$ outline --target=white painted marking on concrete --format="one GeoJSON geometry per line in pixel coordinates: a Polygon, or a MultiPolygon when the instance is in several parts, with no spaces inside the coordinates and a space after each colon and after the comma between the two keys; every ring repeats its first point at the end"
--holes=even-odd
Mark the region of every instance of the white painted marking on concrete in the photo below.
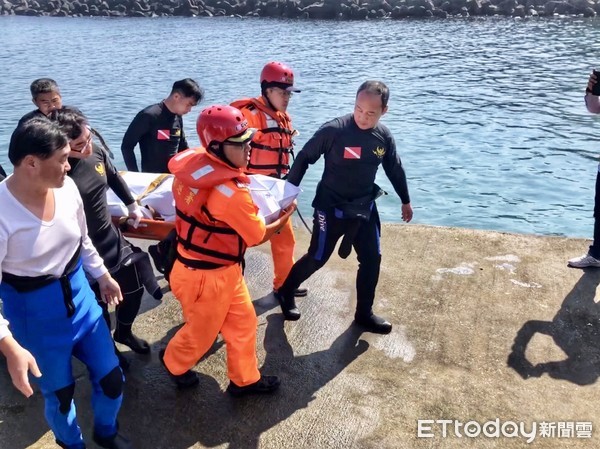
{"type": "Polygon", "coordinates": [[[380,336],[370,335],[366,338],[364,337],[368,334],[363,334],[363,338],[367,340],[369,344],[383,352],[388,358],[402,358],[403,362],[410,363],[414,359],[416,352],[413,344],[408,339],[406,335],[406,327],[395,325],[391,333],[385,336],[380,336]]]}
{"type": "Polygon", "coordinates": [[[515,255],[509,254],[505,255],[503,255],[490,257],[486,257],[485,260],[491,261],[506,262],[513,262],[517,263],[521,261],[519,257],[515,255]]]}
{"type": "Polygon", "coordinates": [[[461,263],[458,267],[450,268],[438,268],[435,273],[442,274],[449,273],[459,275],[470,275],[474,273],[474,269],[475,263],[461,263]]]}
{"type": "Polygon", "coordinates": [[[516,270],[516,268],[515,266],[508,263],[504,263],[499,265],[494,265],[494,267],[499,269],[501,270],[508,271],[511,273],[509,274],[514,274],[516,270]]]}
{"type": "Polygon", "coordinates": [[[514,279],[510,279],[511,282],[516,285],[521,287],[530,288],[540,288],[543,286],[535,282],[527,283],[519,281],[514,279]]]}

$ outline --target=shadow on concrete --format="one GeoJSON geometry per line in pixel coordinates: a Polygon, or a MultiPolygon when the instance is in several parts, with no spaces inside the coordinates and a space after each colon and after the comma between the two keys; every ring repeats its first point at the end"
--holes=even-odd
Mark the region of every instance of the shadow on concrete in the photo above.
{"type": "Polygon", "coordinates": [[[3,373],[0,377],[0,389],[1,395],[0,406],[0,447],[4,448],[19,449],[23,449],[28,448],[45,435],[48,430],[48,426],[44,417],[44,401],[38,390],[30,399],[26,399],[12,386],[4,358],[0,356],[0,372],[3,373]]]}
{"type": "MultiPolygon", "coordinates": [[[[44,415],[44,399],[36,384],[32,383],[35,394],[29,398],[24,398],[12,385],[4,358],[0,358],[0,416],[0,449],[20,449],[46,447],[59,448],[54,443],[53,435],[45,441],[53,442],[49,446],[45,444],[40,445],[38,441],[50,431],[44,415]]],[[[82,427],[85,439],[91,440],[91,389],[86,366],[77,359],[73,358],[72,370],[76,385],[74,398],[77,408],[78,422],[82,427]]],[[[95,445],[88,445],[88,449],[94,449],[95,445]]]]}
{"type": "MultiPolygon", "coordinates": [[[[149,359],[148,355],[137,354],[123,345],[119,345],[120,352],[130,364],[126,371],[126,375],[130,375],[131,371],[137,369],[137,365],[149,359]]],[[[265,314],[279,305],[271,293],[253,301],[257,316],[265,314]]],[[[172,328],[158,341],[151,345],[151,352],[157,354],[162,349],[166,348],[167,344],[182,327],[184,322],[172,328]]],[[[157,301],[145,292],[140,310],[139,315],[160,305],[161,301],[157,301]]],[[[200,362],[206,359],[216,352],[225,345],[224,341],[218,337],[210,349],[203,356],[199,361],[200,362]]],[[[116,319],[114,312],[111,312],[111,322],[114,323],[116,319]]],[[[170,300],[178,301],[174,297],[170,300]]],[[[170,291],[167,284],[166,289],[170,291]]]]}
{"type": "MultiPolygon", "coordinates": [[[[160,348],[164,347],[182,325],[174,326],[158,341],[153,344],[151,356],[135,357],[128,356],[133,363],[127,375],[124,400],[119,419],[122,433],[131,439],[136,448],[187,449],[194,446],[213,447],[225,444],[231,449],[255,449],[259,447],[262,434],[286,420],[297,411],[308,407],[319,391],[369,348],[368,342],[360,339],[362,331],[354,326],[348,327],[327,349],[306,355],[295,355],[284,329],[285,321],[280,313],[268,313],[279,305],[270,294],[254,301],[258,315],[267,315],[263,342],[266,354],[262,372],[280,376],[282,383],[280,390],[273,395],[232,398],[224,390],[226,384],[220,385],[218,379],[226,379],[226,368],[223,357],[209,358],[224,346],[222,339],[218,339],[205,356],[197,371],[201,380],[197,389],[178,391],[156,356],[160,348]]],[[[23,449],[30,447],[42,448],[55,447],[39,442],[49,431],[43,415],[43,399],[39,392],[27,401],[12,387],[5,367],[0,367],[1,404],[0,417],[0,448],[23,449]]],[[[91,441],[92,418],[90,403],[91,391],[84,366],[75,362],[74,371],[77,382],[75,400],[78,406],[78,418],[90,449],[97,448],[91,441]]],[[[293,426],[289,432],[303,432],[301,428],[293,426]]]]}
{"type": "MultiPolygon", "coordinates": [[[[271,293],[265,296],[252,301],[257,315],[258,316],[262,315],[278,306],[277,302],[271,293]]],[[[157,353],[162,349],[166,348],[167,344],[182,327],[183,327],[184,323],[180,323],[180,324],[172,328],[157,342],[151,345],[151,350],[153,353],[157,353]]],[[[222,338],[217,337],[214,343],[211,347],[202,357],[199,361],[199,363],[218,351],[221,348],[226,344],[222,338]]],[[[137,355],[132,350],[125,350],[121,353],[131,356],[137,355]]],[[[151,304],[150,299],[152,299],[149,295],[145,295],[145,297],[149,298],[147,302],[151,304]]],[[[140,313],[145,312],[141,307],[140,309],[140,313]]],[[[174,302],[178,300],[173,297],[174,302]]],[[[159,300],[155,302],[160,304],[159,300]]],[[[168,292],[170,290],[167,285],[168,292]]]]}
{"type": "MultiPolygon", "coordinates": [[[[282,381],[281,389],[273,395],[232,398],[224,391],[213,377],[200,373],[200,387],[186,391],[178,391],[169,383],[168,388],[153,388],[151,394],[142,396],[148,376],[139,385],[134,378],[129,383],[121,418],[128,435],[135,436],[136,446],[176,449],[187,449],[198,443],[204,447],[212,447],[225,444],[231,449],[239,448],[250,449],[258,448],[262,433],[284,421],[297,411],[306,407],[316,397],[316,393],[368,349],[368,342],[359,339],[362,331],[352,326],[342,333],[327,350],[296,357],[284,331],[284,320],[281,314],[271,314],[267,318],[264,343],[266,357],[261,372],[279,375],[282,381]]],[[[154,381],[162,377],[161,383],[167,382],[166,374],[162,370],[154,381]]]]}
{"type": "Polygon", "coordinates": [[[256,312],[257,316],[261,316],[274,309],[278,309],[280,313],[279,305],[272,292],[260,298],[258,298],[252,301],[256,312]]]}
{"type": "Polygon", "coordinates": [[[600,304],[595,302],[596,289],[600,282],[600,270],[594,269],[585,269],[583,275],[565,298],[560,309],[552,321],[543,321],[535,320],[527,321],[518,332],[515,338],[511,353],[507,361],[508,366],[514,369],[522,378],[539,377],[546,372],[552,378],[569,381],[578,385],[589,385],[595,383],[600,375],[600,304]],[[568,357],[564,360],[533,364],[527,360],[526,351],[528,345],[536,333],[547,335],[552,337],[557,346],[565,352],[568,357]]]}

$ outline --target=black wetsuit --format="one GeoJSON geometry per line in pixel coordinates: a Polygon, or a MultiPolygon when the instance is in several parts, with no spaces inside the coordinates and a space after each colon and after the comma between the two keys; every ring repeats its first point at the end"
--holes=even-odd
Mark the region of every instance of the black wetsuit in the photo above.
{"type": "Polygon", "coordinates": [[[315,163],[323,154],[325,161],[324,171],[312,204],[315,209],[313,231],[308,253],[295,263],[279,292],[286,296],[292,296],[295,289],[316,271],[324,265],[331,255],[339,238],[345,236],[347,250],[343,257],[348,255],[350,245],[355,248],[359,265],[356,282],[357,290],[357,303],[356,316],[364,318],[371,316],[374,297],[379,275],[381,258],[380,247],[380,223],[375,200],[381,191],[375,183],[375,177],[378,167],[382,165],[396,192],[404,205],[410,202],[405,173],[392,136],[388,128],[380,124],[369,130],[361,130],[355,123],[353,115],[349,114],[331,121],[322,126],[306,144],[297,156],[287,178],[293,185],[299,185],[309,165],[315,163]]]}
{"type": "Polygon", "coordinates": [[[94,143],[92,155],[85,159],[68,158],[71,169],[68,174],[75,182],[82,197],[85,211],[89,235],[94,245],[103,259],[110,272],[117,270],[121,260],[128,256],[128,246],[120,241],[120,232],[113,226],[106,198],[106,191],[109,186],[126,205],[133,203],[134,199],[131,194],[128,187],[102,148],[94,143]]]}
{"type": "Polygon", "coordinates": [[[0,164],[0,181],[4,180],[7,176],[7,175],[2,166],[0,164]]]}
{"type": "MultiPolygon", "coordinates": [[[[140,307],[144,284],[151,293],[155,293],[158,286],[147,254],[124,239],[119,229],[113,225],[107,204],[106,190],[109,186],[126,205],[135,202],[128,187],[102,148],[94,143],[92,155],[85,159],[68,158],[71,169],[67,174],[74,180],[82,197],[89,236],[112,276],[120,285],[124,301],[116,308],[117,326],[126,326],[129,332],[140,307]]],[[[97,283],[93,283],[92,286],[98,298],[101,298],[97,283]]],[[[110,319],[105,312],[105,318],[110,326],[110,319]]]]}
{"type": "Polygon", "coordinates": [[[33,118],[46,118],[46,116],[38,109],[35,110],[30,112],[24,115],[19,121],[17,126],[19,127],[20,126],[27,121],[33,118]]]}
{"type": "Polygon", "coordinates": [[[173,113],[162,102],[146,108],[139,112],[129,126],[124,136],[121,149],[126,166],[129,171],[139,171],[134,151],[135,146],[139,143],[141,158],[141,172],[160,173],[168,173],[168,160],[178,152],[187,149],[188,145],[184,133],[182,117],[173,113]]]}

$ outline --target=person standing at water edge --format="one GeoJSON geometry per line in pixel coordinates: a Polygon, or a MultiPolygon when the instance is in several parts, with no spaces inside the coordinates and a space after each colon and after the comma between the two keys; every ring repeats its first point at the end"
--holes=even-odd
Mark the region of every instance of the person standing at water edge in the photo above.
{"type": "Polygon", "coordinates": [[[138,166],[134,150],[135,146],[139,144],[141,159],[141,171],[152,173],[168,173],[168,163],[170,158],[178,152],[187,149],[188,145],[184,132],[182,116],[186,114],[203,99],[203,91],[194,80],[187,78],[175,82],[168,97],[159,103],[147,107],[138,113],[129,126],[123,138],[121,149],[124,161],[128,170],[138,172],[138,166]]]}
{"type": "Polygon", "coordinates": [[[132,445],[118,433],[117,416],[122,403],[123,375],[114,352],[109,332],[84,271],[98,281],[103,301],[116,305],[122,300],[120,289],[108,272],[87,234],[83,204],[74,182],[66,176],[69,169],[68,156],[70,150],[67,139],[56,124],[45,118],[29,120],[14,131],[9,144],[9,157],[15,172],[0,184],[0,202],[4,210],[0,217],[0,297],[15,340],[31,353],[39,365],[42,376],[36,380],[44,397],[46,418],[60,448],[83,449],[85,445],[77,420],[73,397],[75,386],[71,359],[74,355],[87,366],[92,384],[92,406],[94,410],[94,439],[99,446],[111,449],[130,449],[132,445]]]}
{"type": "Polygon", "coordinates": [[[250,143],[254,131],[239,110],[227,105],[214,105],[202,111],[197,122],[197,129],[203,147],[185,151],[172,158],[168,166],[174,175],[173,192],[176,206],[177,258],[171,271],[170,280],[172,292],[181,303],[185,324],[170,341],[161,358],[170,375],[181,389],[198,385],[198,376],[191,369],[210,348],[220,332],[226,344],[229,384],[227,391],[233,396],[270,393],[279,388],[279,378],[262,375],[257,368],[256,341],[257,317],[242,273],[242,264],[246,248],[263,243],[283,226],[295,209],[295,205],[290,206],[276,221],[268,225],[259,217],[248,188],[249,180],[244,173],[249,159],[250,143]]]}
{"type": "MultiPolygon", "coordinates": [[[[182,116],[190,112],[203,98],[203,91],[194,80],[187,78],[175,82],[168,97],[160,103],[149,106],[139,112],[129,126],[123,138],[121,149],[126,166],[129,171],[139,171],[134,151],[135,146],[139,144],[141,159],[141,171],[152,173],[169,173],[168,163],[172,155],[189,148],[184,132],[182,116]]],[[[173,232],[164,240],[148,247],[148,251],[151,256],[158,271],[164,274],[168,264],[166,260],[175,234],[173,232]]]]}
{"type": "Polygon", "coordinates": [[[39,108],[23,116],[18,122],[18,126],[33,118],[40,118],[47,117],[53,110],[62,108],[62,99],[58,85],[53,79],[47,78],[41,78],[33,81],[30,86],[30,90],[32,97],[32,102],[39,108]]]}
{"type": "Polygon", "coordinates": [[[359,266],[356,280],[357,296],[355,322],[369,331],[379,333],[389,333],[392,328],[391,323],[373,314],[372,308],[379,276],[381,259],[380,246],[380,223],[375,200],[382,192],[374,181],[379,165],[383,165],[384,170],[402,202],[402,219],[408,223],[413,217],[405,173],[391,132],[378,121],[388,110],[389,89],[381,81],[366,81],[358,89],[353,113],[335,119],[323,125],[305,145],[298,155],[287,178],[291,184],[299,185],[309,165],[315,163],[323,155],[325,159],[324,170],[312,204],[315,209],[311,242],[307,253],[293,267],[289,275],[276,295],[286,319],[295,321],[301,317],[295,303],[293,291],[304,281],[325,264],[331,255],[338,240],[344,236],[340,249],[340,255],[347,258],[351,245],[356,250],[359,266]]]}
{"type": "MultiPolygon", "coordinates": [[[[293,156],[293,138],[298,132],[293,129],[291,118],[286,111],[293,93],[301,91],[294,87],[294,73],[290,67],[280,62],[269,62],[263,68],[260,76],[261,90],[261,96],[256,98],[249,98],[236,101],[230,104],[240,110],[248,121],[250,127],[258,129],[251,142],[250,160],[246,171],[250,174],[261,174],[281,179],[289,173],[290,163],[290,156],[293,156]]],[[[288,220],[285,226],[271,238],[271,250],[273,259],[274,271],[273,288],[275,292],[280,288],[294,263],[294,257],[295,239],[292,224],[292,220],[288,220]]],[[[295,296],[306,296],[307,289],[296,289],[295,296]]]]}
{"type": "MultiPolygon", "coordinates": [[[[593,242],[589,247],[587,254],[568,260],[568,265],[575,268],[600,267],[600,165],[599,163],[597,172],[595,185],[594,216],[593,242]]],[[[589,76],[585,97],[584,97],[587,110],[592,113],[600,114],[600,97],[599,80],[595,71],[589,76]]]]}

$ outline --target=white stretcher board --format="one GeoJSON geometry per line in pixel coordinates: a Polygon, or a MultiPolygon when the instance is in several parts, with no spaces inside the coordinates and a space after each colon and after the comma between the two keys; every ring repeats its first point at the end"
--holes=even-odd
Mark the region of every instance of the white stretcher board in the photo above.
{"type": "MultiPolygon", "coordinates": [[[[253,200],[259,210],[258,215],[264,218],[265,222],[268,224],[276,220],[279,216],[280,212],[291,204],[302,190],[295,186],[283,180],[256,174],[258,175],[249,175],[250,181],[249,189],[253,200]]],[[[150,206],[167,222],[175,222],[175,206],[172,193],[173,175],[165,176],[158,186],[139,200],[140,206],[150,206]]],[[[149,185],[160,177],[160,174],[135,172],[120,172],[121,175],[128,186],[134,198],[137,199],[147,190],[149,185]]],[[[128,215],[127,208],[111,189],[107,189],[107,200],[110,213],[112,217],[122,217],[128,215]]],[[[153,219],[152,215],[147,208],[141,207],[146,219],[153,219]]]]}

